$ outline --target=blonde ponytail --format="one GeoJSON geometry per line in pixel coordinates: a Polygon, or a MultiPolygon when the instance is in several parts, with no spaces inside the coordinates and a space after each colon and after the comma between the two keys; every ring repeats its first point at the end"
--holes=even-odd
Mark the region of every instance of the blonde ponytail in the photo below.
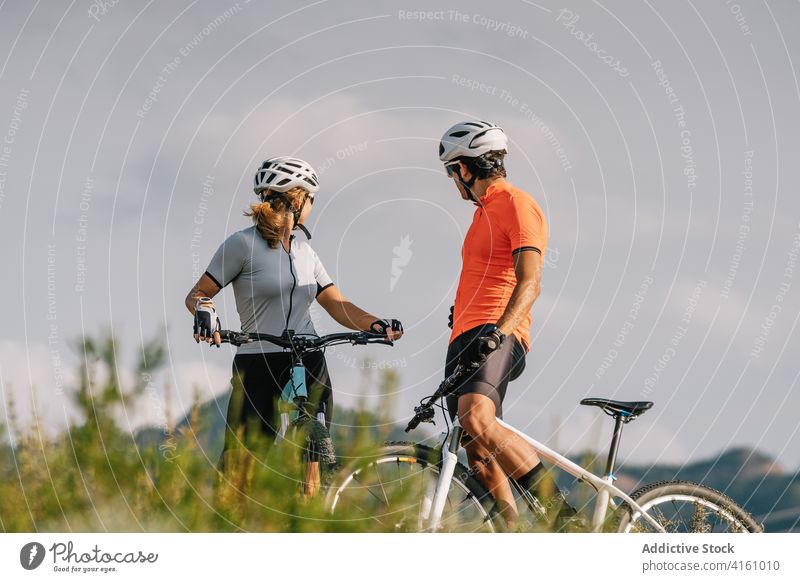
{"type": "MultiPolygon", "coordinates": [[[[300,207],[307,193],[305,189],[298,187],[284,193],[286,198],[282,197],[275,198],[270,201],[251,204],[249,213],[245,211],[244,215],[252,218],[258,232],[271,248],[277,248],[284,235],[293,227],[293,210],[300,207]],[[287,202],[291,202],[291,207],[287,202]]],[[[280,194],[274,191],[266,190],[261,193],[262,200],[273,194],[280,194]]]]}

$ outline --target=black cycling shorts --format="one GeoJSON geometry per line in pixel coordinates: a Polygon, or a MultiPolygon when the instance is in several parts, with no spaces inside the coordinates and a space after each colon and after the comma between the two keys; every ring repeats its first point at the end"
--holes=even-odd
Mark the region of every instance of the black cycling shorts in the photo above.
{"type": "MultiPolygon", "coordinates": [[[[455,418],[458,407],[457,402],[460,395],[470,393],[482,394],[490,398],[496,406],[496,416],[502,419],[502,404],[505,396],[508,383],[520,376],[525,367],[526,349],[513,334],[506,337],[501,347],[490,354],[484,364],[476,371],[463,381],[458,389],[446,399],[448,409],[451,419],[455,418]]],[[[487,325],[483,325],[470,329],[457,337],[449,344],[445,372],[445,376],[449,376],[458,364],[461,354],[470,343],[477,340],[487,325]]]]}
{"type": "MultiPolygon", "coordinates": [[[[242,447],[251,448],[253,443],[271,445],[280,429],[280,413],[278,402],[283,388],[290,379],[291,369],[291,354],[283,352],[275,353],[249,354],[235,355],[232,366],[232,391],[228,407],[223,454],[228,450],[242,447]],[[237,381],[237,375],[242,379],[237,381]]],[[[324,412],[328,428],[330,423],[333,402],[331,384],[324,356],[321,352],[311,352],[302,357],[306,370],[306,384],[309,396],[309,412],[324,412]]]]}

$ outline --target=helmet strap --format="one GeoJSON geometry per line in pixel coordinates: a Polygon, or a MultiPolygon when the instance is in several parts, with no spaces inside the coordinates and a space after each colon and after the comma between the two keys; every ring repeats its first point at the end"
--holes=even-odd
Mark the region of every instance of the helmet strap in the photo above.
{"type": "Polygon", "coordinates": [[[474,185],[477,178],[477,174],[473,174],[469,181],[465,181],[461,175],[459,167],[454,167],[453,172],[457,177],[458,181],[467,191],[469,195],[475,203],[480,205],[480,201],[478,196],[473,192],[472,188],[474,185]]]}
{"type": "Polygon", "coordinates": [[[292,230],[299,228],[306,235],[307,239],[311,240],[311,235],[307,228],[303,225],[298,223],[299,220],[305,205],[308,199],[308,195],[306,195],[299,209],[293,211],[294,220],[292,230]]]}
{"type": "Polygon", "coordinates": [[[259,198],[264,202],[271,202],[274,200],[282,200],[291,210],[289,210],[293,217],[293,221],[291,230],[299,229],[303,231],[303,232],[310,241],[311,235],[307,228],[303,225],[298,223],[303,210],[308,198],[308,194],[304,199],[299,209],[294,209],[290,199],[285,193],[279,192],[274,192],[266,196],[263,195],[263,193],[259,194],[259,198]]]}

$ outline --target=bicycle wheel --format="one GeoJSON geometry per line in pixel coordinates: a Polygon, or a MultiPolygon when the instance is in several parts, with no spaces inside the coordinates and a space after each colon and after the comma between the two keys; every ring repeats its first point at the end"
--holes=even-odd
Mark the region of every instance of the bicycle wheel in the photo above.
{"type": "Polygon", "coordinates": [[[301,481],[301,489],[306,496],[314,496],[320,488],[328,485],[335,470],[337,464],[334,446],[328,430],[325,425],[313,418],[303,416],[292,422],[290,429],[293,436],[293,442],[301,454],[303,475],[301,481]]]}
{"type": "MultiPolygon", "coordinates": [[[[376,454],[359,460],[338,475],[328,491],[327,506],[335,518],[344,521],[361,521],[367,528],[387,532],[423,531],[441,467],[441,456],[438,450],[412,443],[390,443],[376,454]]],[[[493,499],[463,465],[457,463],[442,517],[440,530],[451,532],[493,531],[493,499]]]]}
{"type": "MultiPolygon", "coordinates": [[[[720,492],[702,485],[686,481],[674,481],[650,484],[635,491],[630,497],[641,506],[643,511],[654,518],[667,532],[686,533],[760,533],[764,529],[756,521],[751,514],[736,504],[732,499],[720,492]]],[[[634,511],[628,505],[623,503],[619,510],[620,514],[617,531],[621,533],[653,533],[658,531],[644,519],[641,513],[634,511]]]]}

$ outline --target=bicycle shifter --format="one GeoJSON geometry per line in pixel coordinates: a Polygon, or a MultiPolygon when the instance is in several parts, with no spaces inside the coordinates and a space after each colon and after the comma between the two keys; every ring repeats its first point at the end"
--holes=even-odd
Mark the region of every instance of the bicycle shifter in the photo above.
{"type": "Polygon", "coordinates": [[[422,422],[435,424],[434,418],[435,416],[435,412],[432,407],[426,405],[416,406],[414,410],[416,414],[408,424],[404,432],[409,432],[417,427],[422,422]]]}

